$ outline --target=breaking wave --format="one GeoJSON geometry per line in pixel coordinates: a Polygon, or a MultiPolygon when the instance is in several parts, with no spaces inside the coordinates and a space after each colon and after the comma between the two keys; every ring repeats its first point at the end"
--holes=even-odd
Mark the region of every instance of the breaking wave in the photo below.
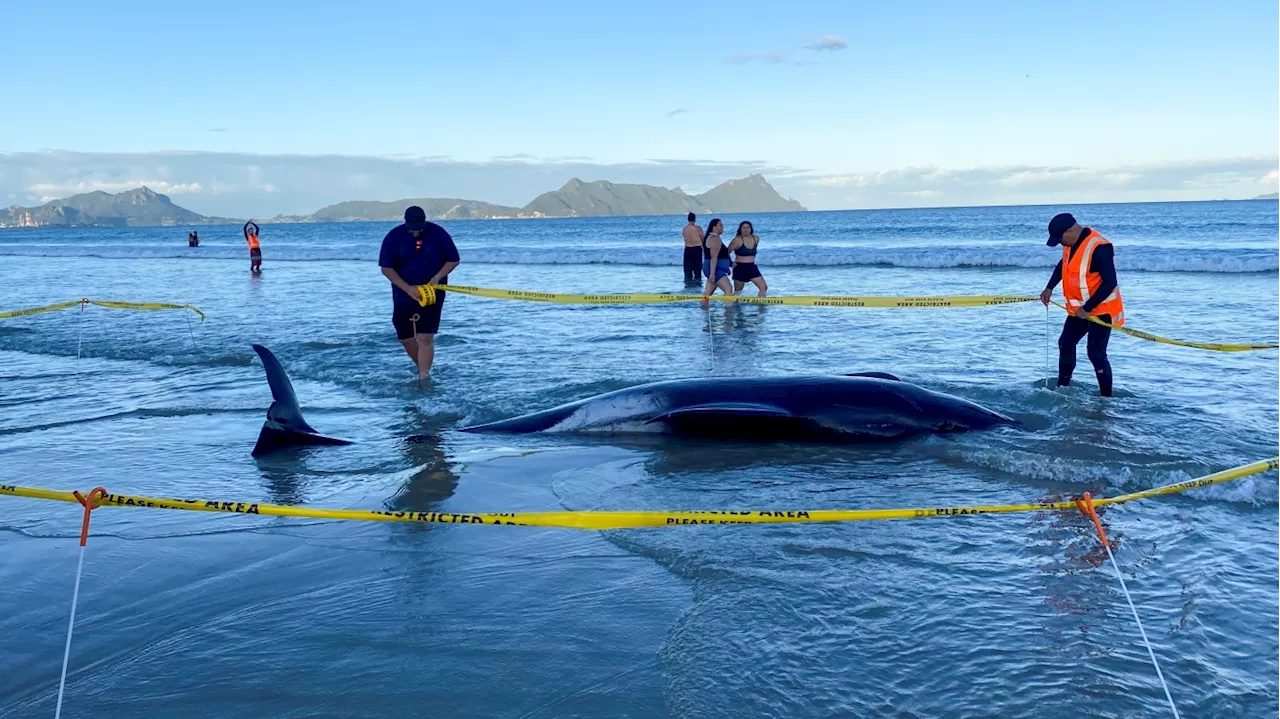
{"type": "MultiPolygon", "coordinates": [[[[869,266],[940,269],[945,268],[1007,269],[1052,267],[1057,261],[1057,254],[1040,247],[862,247],[810,245],[776,245],[761,253],[761,266],[788,267],[810,267],[869,266]]],[[[623,249],[615,245],[563,247],[558,248],[507,246],[468,247],[464,242],[460,248],[466,262],[481,264],[577,265],[611,265],[672,266],[681,264],[680,248],[646,247],[623,249]]],[[[1280,271],[1280,251],[1263,249],[1235,248],[1231,249],[1142,247],[1118,247],[1117,264],[1123,271],[1217,273],[1229,274],[1280,271]]],[[[0,243],[0,256],[59,257],[89,257],[117,259],[245,260],[245,249],[240,245],[210,245],[194,248],[118,243],[77,243],[0,243]]],[[[377,247],[369,246],[303,244],[292,242],[265,246],[264,251],[267,261],[377,261],[377,247]]]]}

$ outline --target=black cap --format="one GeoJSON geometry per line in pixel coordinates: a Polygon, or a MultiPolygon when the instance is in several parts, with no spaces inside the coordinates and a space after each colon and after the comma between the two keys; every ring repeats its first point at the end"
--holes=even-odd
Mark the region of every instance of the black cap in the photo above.
{"type": "Polygon", "coordinates": [[[425,211],[421,208],[417,206],[412,206],[407,208],[404,214],[404,225],[409,231],[425,229],[427,223],[425,211]]]}
{"type": "Polygon", "coordinates": [[[1047,246],[1055,246],[1061,244],[1063,234],[1078,223],[1072,214],[1066,213],[1060,213],[1052,218],[1048,226],[1049,237],[1047,242],[1047,246]]]}

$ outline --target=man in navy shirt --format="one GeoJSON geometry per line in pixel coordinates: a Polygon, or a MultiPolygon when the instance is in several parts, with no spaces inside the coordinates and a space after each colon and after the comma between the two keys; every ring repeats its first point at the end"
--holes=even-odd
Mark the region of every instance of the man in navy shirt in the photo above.
{"type": "Polygon", "coordinates": [[[431,369],[434,357],[434,336],[439,328],[445,292],[436,292],[436,302],[424,307],[419,305],[418,286],[446,283],[448,274],[460,263],[459,253],[450,235],[440,226],[426,221],[426,215],[422,208],[413,205],[405,211],[405,222],[389,231],[382,243],[379,260],[381,271],[392,282],[393,306],[392,320],[398,338],[417,366],[419,380],[426,379],[431,369]]]}

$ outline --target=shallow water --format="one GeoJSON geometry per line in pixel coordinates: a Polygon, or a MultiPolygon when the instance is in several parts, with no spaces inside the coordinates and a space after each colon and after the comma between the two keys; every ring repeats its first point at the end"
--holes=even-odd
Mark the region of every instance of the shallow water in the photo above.
{"type": "MultiPolygon", "coordinates": [[[[698,306],[574,307],[448,297],[433,382],[421,391],[390,329],[388,288],[373,262],[385,224],[266,226],[263,275],[249,277],[237,227],[201,227],[202,248],[185,248],[186,228],[0,232],[0,309],[85,297],[195,303],[209,318],[95,308],[0,321],[0,483],[337,507],[435,510],[872,508],[1032,501],[1082,493],[1113,494],[1184,479],[1277,454],[1277,353],[1222,354],[1112,337],[1118,398],[1098,399],[1083,351],[1073,388],[1045,391],[1046,349],[1062,320],[1035,305],[918,310],[714,306],[709,315],[698,306]],[[830,373],[878,370],[1015,415],[1027,428],[851,447],[642,438],[467,435],[456,429],[647,381],[684,377],[830,373]],[[266,343],[286,365],[314,427],[359,443],[249,458],[270,394],[249,344],[266,343]]],[[[1130,716],[1168,711],[1128,610],[1087,520],[1065,513],[806,526],[731,526],[597,532],[511,527],[405,526],[115,509],[94,513],[64,708],[68,716],[342,715],[579,716],[1130,716]]],[[[1104,512],[1122,568],[1179,706],[1187,716],[1276,716],[1280,667],[1276,477],[1274,473],[1104,512]]],[[[760,261],[774,294],[1035,294],[1057,256],[1042,245],[1043,224],[1058,207],[752,215],[763,238],[760,261]]],[[[1071,207],[1114,241],[1130,326],[1175,337],[1226,342],[1275,341],[1279,320],[1276,202],[1071,207]]],[[[464,256],[456,283],[562,292],[679,291],[678,217],[448,223],[464,256]]],[[[52,714],[74,572],[80,515],[76,506],[0,496],[0,658],[0,717],[52,714]]]]}

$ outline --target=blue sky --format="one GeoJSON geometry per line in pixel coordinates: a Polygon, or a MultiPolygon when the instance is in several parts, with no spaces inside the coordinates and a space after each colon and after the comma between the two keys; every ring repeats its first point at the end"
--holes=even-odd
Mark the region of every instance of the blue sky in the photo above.
{"type": "MultiPolygon", "coordinates": [[[[635,166],[669,159],[648,181],[700,190],[717,178],[703,170],[722,162],[724,180],[752,167],[812,207],[1025,200],[1092,200],[1109,189],[1126,199],[1204,199],[1275,191],[1275,158],[1280,152],[1278,5],[1272,2],[1182,3],[707,2],[587,3],[107,3],[10,1],[0,51],[0,79],[20,111],[0,113],[0,177],[0,195],[26,201],[66,187],[152,179],[208,202],[216,180],[194,168],[175,176],[171,161],[146,164],[146,152],[179,151],[231,156],[336,155],[473,165],[489,172],[490,200],[521,204],[532,197],[511,168],[532,164],[597,167],[599,178],[628,181],[635,166]],[[29,154],[52,150],[135,156],[134,169],[100,170],[102,163],[32,162],[29,154]],[[1063,171],[1076,174],[1078,187],[1022,195],[1010,187],[1063,171]],[[1163,187],[1129,187],[1125,178],[1150,172],[1169,178],[1163,187]],[[948,182],[992,176],[965,194],[948,182]],[[868,191],[890,185],[898,198],[868,191]]],[[[284,175],[275,183],[259,168],[258,186],[289,212],[316,198],[296,196],[284,175]]],[[[247,164],[239,173],[222,170],[222,193],[254,191],[247,164]]],[[[423,180],[423,190],[451,195],[449,181],[438,175],[423,180]]],[[[345,165],[333,186],[353,190],[353,170],[345,165]]]]}

